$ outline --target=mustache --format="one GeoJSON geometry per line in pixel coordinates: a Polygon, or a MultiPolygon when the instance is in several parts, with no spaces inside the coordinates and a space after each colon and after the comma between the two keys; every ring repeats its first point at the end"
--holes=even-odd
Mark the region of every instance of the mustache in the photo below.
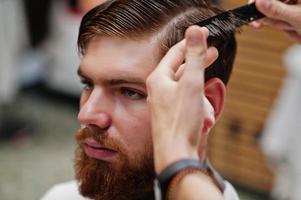
{"type": "Polygon", "coordinates": [[[127,151],[124,145],[119,140],[109,137],[105,132],[101,130],[97,132],[97,133],[86,127],[85,128],[81,128],[76,132],[75,137],[76,140],[80,147],[81,146],[82,147],[86,138],[92,138],[101,145],[109,149],[112,149],[116,151],[125,155],[127,155],[127,151]]]}

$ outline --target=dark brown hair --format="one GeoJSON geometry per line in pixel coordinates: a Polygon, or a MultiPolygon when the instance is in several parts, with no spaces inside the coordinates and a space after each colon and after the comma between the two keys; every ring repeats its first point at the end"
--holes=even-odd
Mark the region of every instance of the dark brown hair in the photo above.
{"type": "MultiPolygon", "coordinates": [[[[88,44],[93,37],[106,36],[136,39],[141,39],[158,34],[158,41],[161,47],[160,51],[164,55],[169,48],[184,38],[185,31],[189,26],[222,12],[222,10],[212,5],[208,2],[203,0],[108,0],[108,1],[96,7],[87,13],[82,19],[79,31],[78,42],[79,53],[84,54],[88,44]]],[[[226,85],[231,73],[236,52],[236,41],[234,35],[235,30],[229,30],[208,38],[208,44],[217,48],[219,52],[219,57],[211,66],[207,68],[205,76],[206,80],[215,77],[219,77],[226,85]]],[[[221,26],[226,25],[221,23],[221,26]]]]}

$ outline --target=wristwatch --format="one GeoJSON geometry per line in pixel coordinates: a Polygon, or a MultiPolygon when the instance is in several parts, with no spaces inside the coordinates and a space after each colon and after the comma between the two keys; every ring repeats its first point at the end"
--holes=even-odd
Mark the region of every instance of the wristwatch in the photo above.
{"type": "Polygon", "coordinates": [[[206,171],[206,174],[209,174],[210,176],[217,185],[221,191],[223,194],[223,192],[225,188],[225,184],[223,179],[216,170],[213,169],[213,168],[207,159],[206,159],[205,163],[198,160],[190,159],[183,159],[173,163],[166,168],[158,175],[154,181],[155,200],[164,200],[166,197],[167,191],[171,181],[176,175],[183,171],[187,169],[196,169],[202,171],[206,171]]]}

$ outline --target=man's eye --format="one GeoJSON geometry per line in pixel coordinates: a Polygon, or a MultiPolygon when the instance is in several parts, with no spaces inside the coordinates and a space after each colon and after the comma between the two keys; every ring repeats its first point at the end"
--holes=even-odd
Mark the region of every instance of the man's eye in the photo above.
{"type": "Polygon", "coordinates": [[[132,99],[138,100],[139,99],[145,98],[145,95],[141,92],[131,89],[127,88],[121,88],[121,93],[126,96],[132,99]]]}
{"type": "Polygon", "coordinates": [[[83,85],[83,89],[85,90],[89,90],[93,89],[93,84],[92,83],[88,81],[82,80],[81,82],[83,85]]]}

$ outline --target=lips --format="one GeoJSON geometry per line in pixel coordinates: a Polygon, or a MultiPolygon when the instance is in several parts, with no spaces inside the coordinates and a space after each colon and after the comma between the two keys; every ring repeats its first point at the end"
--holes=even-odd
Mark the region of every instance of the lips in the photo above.
{"type": "Polygon", "coordinates": [[[93,158],[101,160],[106,160],[110,159],[116,155],[117,155],[118,152],[113,149],[108,148],[98,143],[98,142],[91,138],[88,138],[84,140],[84,150],[87,156],[93,158]]]}

